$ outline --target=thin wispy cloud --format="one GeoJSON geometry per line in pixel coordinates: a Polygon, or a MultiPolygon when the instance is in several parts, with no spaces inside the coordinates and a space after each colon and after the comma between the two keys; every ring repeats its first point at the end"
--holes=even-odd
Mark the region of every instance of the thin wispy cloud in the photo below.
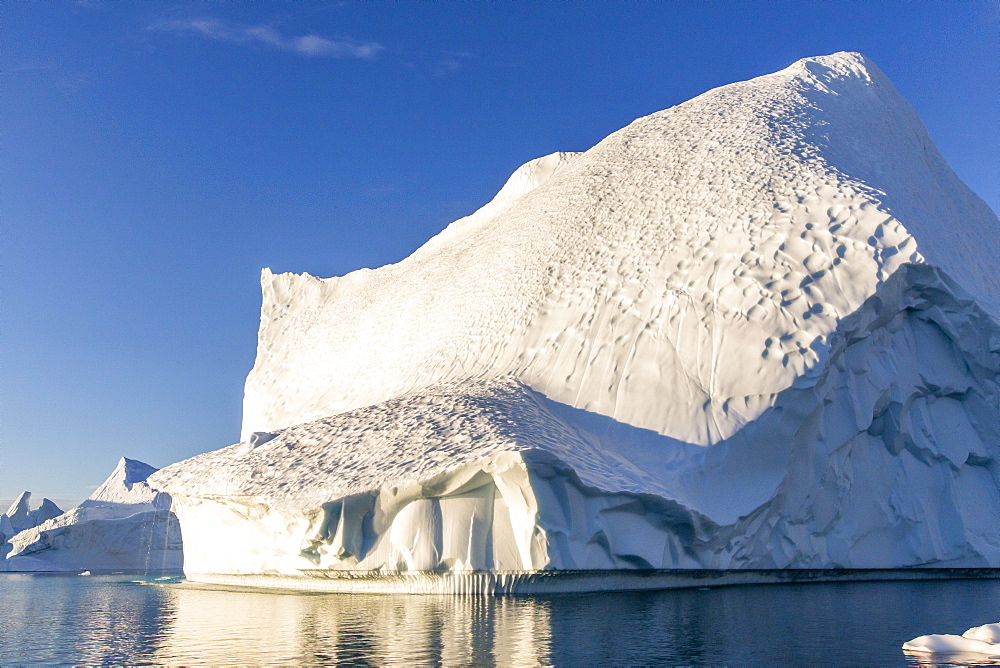
{"type": "Polygon", "coordinates": [[[453,51],[439,50],[440,57],[436,62],[432,70],[436,76],[445,76],[454,74],[460,70],[470,59],[474,58],[474,54],[467,52],[459,52],[453,51]]]}
{"type": "Polygon", "coordinates": [[[306,56],[317,57],[372,59],[384,50],[383,46],[375,42],[366,42],[345,38],[330,39],[316,34],[309,34],[298,36],[288,36],[267,25],[249,25],[235,24],[212,18],[192,18],[190,19],[163,21],[149,26],[151,30],[197,35],[212,40],[240,44],[257,44],[306,56]]]}

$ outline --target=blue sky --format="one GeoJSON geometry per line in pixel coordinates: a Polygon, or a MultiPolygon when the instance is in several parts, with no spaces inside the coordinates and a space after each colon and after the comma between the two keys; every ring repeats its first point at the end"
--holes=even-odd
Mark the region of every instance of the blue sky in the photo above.
{"type": "Polygon", "coordinates": [[[574,3],[94,2],[6,2],[0,5],[0,221],[0,498],[28,489],[40,497],[82,499],[108,475],[122,454],[161,466],[238,440],[243,382],[254,361],[261,267],[329,276],[400,260],[444,226],[488,201],[517,165],[556,150],[584,150],[635,118],[677,104],[711,88],[781,69],[801,57],[854,49],[872,57],[916,109],[953,169],[996,210],[1000,209],[998,120],[1000,2],[640,2],[574,3]]]}

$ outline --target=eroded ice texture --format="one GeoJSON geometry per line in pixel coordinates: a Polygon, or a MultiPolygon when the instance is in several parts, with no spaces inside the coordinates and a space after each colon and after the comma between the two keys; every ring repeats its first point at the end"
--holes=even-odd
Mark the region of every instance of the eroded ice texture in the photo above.
{"type": "Polygon", "coordinates": [[[142,462],[123,457],[107,480],[80,506],[18,533],[8,539],[4,546],[6,559],[0,561],[0,570],[13,571],[105,570],[110,569],[175,570],[182,566],[182,550],[179,525],[175,516],[170,510],[171,500],[169,495],[151,488],[146,480],[156,469],[142,462]]]}
{"type": "Polygon", "coordinates": [[[185,569],[192,578],[262,574],[290,576],[347,571],[535,572],[547,569],[897,568],[915,566],[1000,566],[1000,389],[998,218],[949,170],[910,107],[875,66],[858,54],[842,53],[800,61],[779,73],[713,90],[683,104],[638,120],[581,154],[554,154],[522,166],[492,203],[448,228],[401,263],[329,279],[265,271],[257,359],[245,387],[243,442],[160,470],[150,483],[171,493],[185,534],[185,569]]]}
{"type": "Polygon", "coordinates": [[[512,375],[552,399],[702,446],[720,441],[761,415],[795,379],[821,362],[829,334],[904,263],[926,261],[943,269],[995,315],[1000,295],[995,249],[1000,246],[996,215],[949,170],[910,107],[871,62],[853,53],[804,60],[778,73],[710,91],[686,103],[640,119],[580,155],[558,154],[540,160],[555,166],[528,179],[519,171],[512,194],[455,224],[401,263],[336,278],[262,272],[263,302],[256,363],[246,383],[242,438],[371,404],[452,379],[512,375]]]}
{"type": "Polygon", "coordinates": [[[996,443],[990,441],[997,392],[985,396],[974,386],[997,373],[996,355],[962,332],[998,330],[983,312],[950,296],[937,269],[909,265],[831,336],[831,352],[823,372],[803,378],[777,400],[773,409],[731,438],[705,449],[558,403],[509,378],[455,382],[275,432],[265,441],[237,444],[165,469],[154,476],[156,486],[171,490],[185,533],[185,561],[189,575],[215,573],[295,575],[315,570],[496,570],[672,568],[881,568],[928,565],[995,566],[998,519],[981,508],[997,506],[996,443]],[[889,370],[874,391],[870,361],[881,359],[889,370]],[[965,417],[966,411],[985,420],[978,427],[965,417]]]}

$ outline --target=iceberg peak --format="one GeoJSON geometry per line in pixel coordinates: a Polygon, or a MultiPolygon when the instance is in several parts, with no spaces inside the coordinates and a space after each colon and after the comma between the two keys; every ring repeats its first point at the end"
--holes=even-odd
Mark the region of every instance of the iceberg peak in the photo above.
{"type": "MultiPolygon", "coordinates": [[[[28,513],[28,523],[22,527],[0,515],[0,534],[4,534],[0,549],[0,571],[57,571],[91,569],[117,569],[176,570],[181,565],[181,539],[176,519],[170,510],[171,496],[148,486],[147,478],[157,469],[140,461],[122,457],[109,477],[79,506],[64,513],[49,499],[45,499],[39,509],[28,513]]],[[[19,509],[26,506],[29,495],[26,491],[15,505],[19,509]]]]}
{"type": "Polygon", "coordinates": [[[89,506],[113,504],[132,504],[153,503],[157,495],[156,491],[151,489],[146,482],[147,478],[158,469],[143,462],[122,457],[111,474],[80,506],[89,506]]]}
{"type": "MultiPolygon", "coordinates": [[[[13,532],[7,537],[34,527],[62,514],[62,510],[48,498],[43,498],[42,504],[36,510],[31,510],[30,505],[31,492],[25,490],[11,505],[3,516],[7,521],[7,525],[13,532]]],[[[6,531],[0,531],[6,535],[6,531]]]]}
{"type": "Polygon", "coordinates": [[[804,58],[797,61],[785,71],[801,72],[816,78],[833,79],[831,78],[854,79],[864,82],[871,82],[875,79],[885,79],[881,71],[873,62],[861,53],[845,51],[827,55],[804,58]]]}
{"type": "Polygon", "coordinates": [[[30,510],[30,505],[31,491],[23,491],[12,503],[5,514],[13,527],[22,529],[27,527],[30,510]]]}

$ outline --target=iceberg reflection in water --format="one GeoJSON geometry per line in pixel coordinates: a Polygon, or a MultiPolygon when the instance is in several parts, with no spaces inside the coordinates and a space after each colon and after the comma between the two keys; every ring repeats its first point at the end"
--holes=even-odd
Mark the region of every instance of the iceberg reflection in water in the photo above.
{"type": "Polygon", "coordinates": [[[251,657],[250,662],[308,661],[326,663],[393,663],[462,665],[487,661],[505,665],[550,664],[551,612],[545,601],[509,598],[497,601],[477,597],[374,595],[312,595],[233,591],[203,588],[196,585],[181,585],[169,590],[175,601],[175,618],[153,660],[160,663],[231,662],[236,657],[251,657]]]}
{"type": "MultiPolygon", "coordinates": [[[[0,618],[0,664],[166,664],[170,665],[267,664],[571,665],[636,664],[728,664],[751,665],[808,664],[898,665],[931,661],[931,657],[902,653],[900,643],[930,630],[966,628],[994,619],[1000,606],[1000,580],[784,584],[659,591],[524,597],[466,597],[425,595],[312,594],[211,588],[182,581],[119,575],[79,576],[7,574],[0,576],[4,613],[0,618]]],[[[950,658],[933,656],[935,666],[950,658]]]]}

